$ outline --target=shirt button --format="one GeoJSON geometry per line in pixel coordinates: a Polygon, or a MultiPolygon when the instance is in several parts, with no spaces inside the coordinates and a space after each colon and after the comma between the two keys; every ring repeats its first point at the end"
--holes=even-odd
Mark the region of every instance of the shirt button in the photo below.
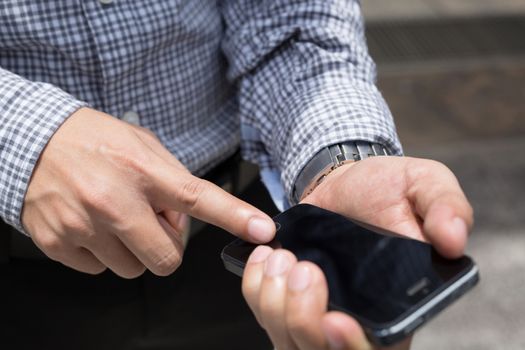
{"type": "Polygon", "coordinates": [[[123,120],[129,123],[137,125],[140,125],[140,117],[138,113],[134,111],[126,111],[122,116],[122,120],[123,120]]]}
{"type": "Polygon", "coordinates": [[[104,5],[107,5],[112,3],[114,1],[112,0],[99,0],[100,3],[104,5]]]}

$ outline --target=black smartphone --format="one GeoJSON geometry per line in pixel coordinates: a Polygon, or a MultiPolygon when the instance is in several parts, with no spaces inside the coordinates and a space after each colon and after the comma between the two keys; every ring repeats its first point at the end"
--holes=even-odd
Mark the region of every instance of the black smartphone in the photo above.
{"type": "MultiPolygon", "coordinates": [[[[375,344],[385,346],[394,344],[403,339],[474,286],[479,280],[478,268],[468,255],[457,259],[447,259],[441,256],[428,244],[349,219],[338,214],[308,204],[300,204],[274,217],[277,228],[276,238],[268,244],[274,248],[284,248],[295,254],[299,260],[308,260],[317,264],[325,274],[329,289],[329,309],[347,312],[361,324],[370,340],[375,344]]],[[[223,249],[221,256],[227,270],[241,276],[247,260],[256,245],[237,239],[223,249]]]]}

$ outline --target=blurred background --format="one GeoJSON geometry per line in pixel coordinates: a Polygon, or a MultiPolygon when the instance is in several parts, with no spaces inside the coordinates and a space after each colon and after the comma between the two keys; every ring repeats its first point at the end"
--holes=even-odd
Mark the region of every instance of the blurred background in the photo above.
{"type": "Polygon", "coordinates": [[[464,349],[525,349],[525,200],[525,36],[525,0],[363,0],[370,52],[378,64],[378,84],[393,112],[406,155],[436,159],[448,165],[458,177],[475,210],[476,225],[467,252],[475,258],[481,268],[481,282],[472,293],[441,314],[420,330],[415,337],[413,350],[464,349]]]}
{"type": "MultiPolygon", "coordinates": [[[[363,0],[369,48],[378,65],[378,84],[393,112],[406,155],[435,159],[444,162],[454,171],[475,208],[476,225],[467,250],[481,266],[481,282],[474,290],[422,328],[415,336],[413,350],[501,350],[525,350],[525,202],[521,199],[525,192],[525,0],[363,0]]],[[[96,277],[80,274],[48,260],[32,261],[10,257],[14,265],[0,264],[2,283],[0,290],[0,348],[100,349],[99,340],[103,339],[107,349],[206,349],[223,348],[216,344],[230,344],[228,349],[269,350],[271,346],[263,330],[259,328],[241,296],[240,279],[225,270],[219,256],[220,249],[233,238],[219,229],[210,229],[190,240],[182,267],[170,278],[157,278],[147,272],[141,279],[123,280],[108,272],[96,277]],[[42,324],[53,322],[56,332],[50,334],[42,324]],[[29,336],[22,339],[15,330],[24,329],[29,336]],[[205,337],[199,327],[209,329],[205,337]]],[[[257,178],[257,169],[243,164],[242,198],[274,214],[275,209],[257,178]]],[[[34,250],[31,241],[18,234],[8,235],[0,234],[0,250],[8,251],[14,243],[34,250]]],[[[0,231],[9,231],[0,221],[0,231]]]]}

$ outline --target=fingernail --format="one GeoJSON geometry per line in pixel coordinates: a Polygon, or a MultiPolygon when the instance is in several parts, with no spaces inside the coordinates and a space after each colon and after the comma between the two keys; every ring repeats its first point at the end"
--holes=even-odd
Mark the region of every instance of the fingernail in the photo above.
{"type": "Polygon", "coordinates": [[[266,262],[265,269],[265,274],[270,277],[277,276],[285,272],[288,268],[290,264],[289,257],[282,252],[277,251],[270,255],[266,262]]]}
{"type": "Polygon", "coordinates": [[[331,327],[327,327],[323,324],[323,331],[325,335],[328,342],[329,346],[330,349],[335,350],[344,349],[345,345],[345,343],[344,339],[342,335],[336,331],[334,331],[331,327]]]}
{"type": "Polygon", "coordinates": [[[465,222],[462,218],[458,217],[456,217],[452,220],[451,227],[451,232],[455,235],[461,235],[466,237],[468,234],[468,230],[467,226],[465,222]]]}
{"type": "Polygon", "coordinates": [[[260,263],[262,262],[272,253],[273,249],[267,246],[262,245],[257,247],[256,248],[251,254],[248,260],[248,263],[260,263]]]}
{"type": "Polygon", "coordinates": [[[310,269],[306,266],[297,265],[299,266],[294,267],[290,273],[288,280],[288,286],[290,290],[298,292],[305,290],[309,285],[311,281],[311,276],[310,269]]]}
{"type": "Polygon", "coordinates": [[[268,219],[264,219],[260,217],[253,217],[249,220],[248,227],[248,234],[254,239],[260,242],[264,242],[265,243],[269,241],[273,238],[275,230],[275,225],[272,221],[268,219]]]}

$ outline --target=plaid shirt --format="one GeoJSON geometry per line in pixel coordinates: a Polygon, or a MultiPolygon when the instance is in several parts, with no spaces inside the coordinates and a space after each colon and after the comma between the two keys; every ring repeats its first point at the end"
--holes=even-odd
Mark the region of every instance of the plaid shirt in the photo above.
{"type": "Polygon", "coordinates": [[[310,158],[324,146],[348,140],[365,140],[383,143],[393,155],[401,152],[390,112],[375,85],[375,67],[367,51],[360,8],[358,0],[264,0],[184,0],[162,1],[105,0],[53,1],[9,0],[0,2],[0,215],[7,222],[21,230],[20,216],[26,191],[34,167],[44,147],[61,123],[78,108],[87,105],[151,129],[175,156],[196,175],[201,175],[234,152],[240,142],[244,158],[259,164],[263,172],[277,174],[289,199],[295,178],[310,158]]]}

